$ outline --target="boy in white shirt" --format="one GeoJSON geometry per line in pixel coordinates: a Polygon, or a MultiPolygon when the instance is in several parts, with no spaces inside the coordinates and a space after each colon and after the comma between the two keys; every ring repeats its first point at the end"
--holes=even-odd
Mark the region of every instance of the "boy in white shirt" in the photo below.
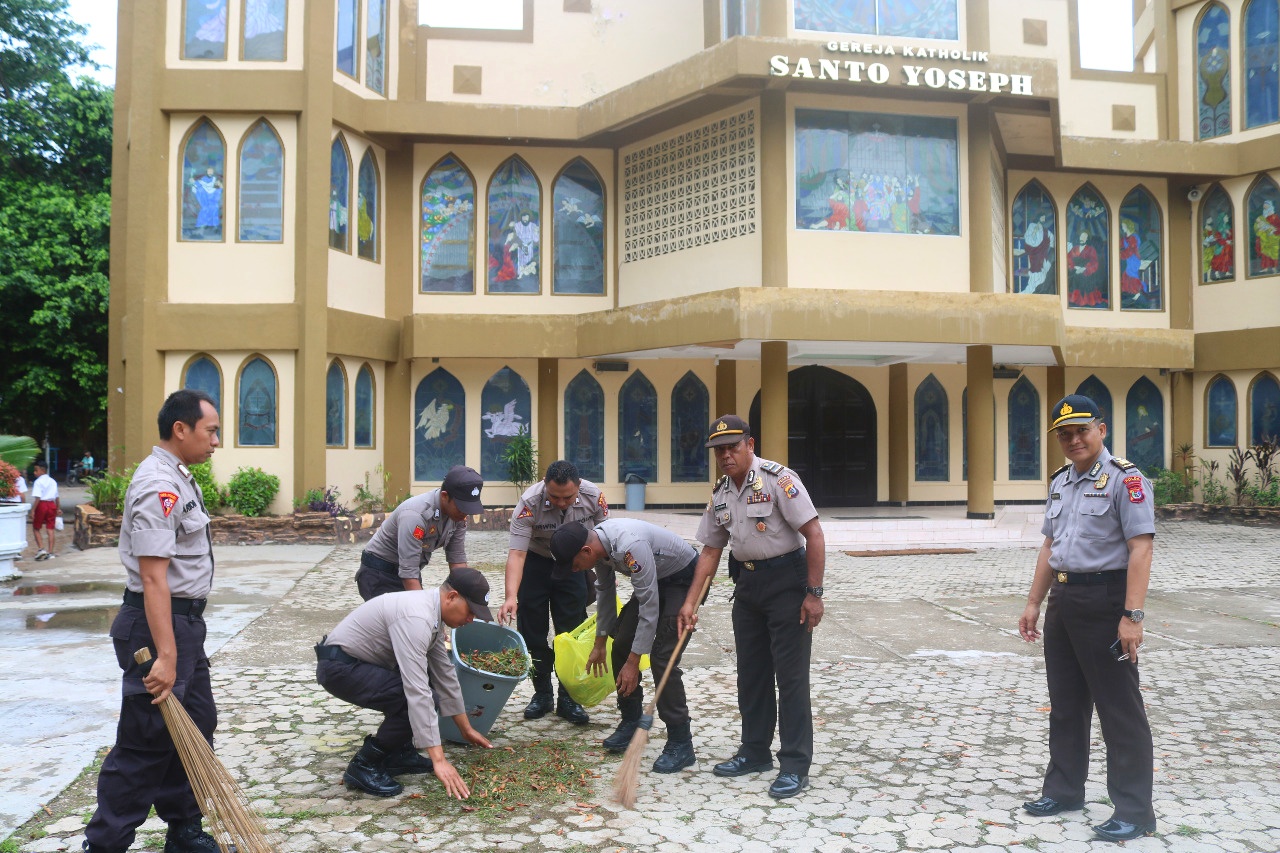
{"type": "Polygon", "coordinates": [[[40,562],[54,557],[56,552],[55,529],[56,518],[59,511],[57,482],[49,475],[45,463],[38,461],[34,465],[36,478],[31,487],[31,492],[33,507],[33,530],[37,552],[35,559],[40,562]],[[48,545],[47,550],[42,543],[42,530],[47,533],[48,545]]]}

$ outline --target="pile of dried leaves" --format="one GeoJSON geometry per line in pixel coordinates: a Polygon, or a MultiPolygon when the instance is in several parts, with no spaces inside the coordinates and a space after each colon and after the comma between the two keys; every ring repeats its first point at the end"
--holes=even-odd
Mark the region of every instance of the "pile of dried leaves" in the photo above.
{"type": "Polygon", "coordinates": [[[459,654],[461,661],[477,670],[493,674],[515,677],[526,675],[531,665],[530,660],[525,652],[518,648],[509,648],[499,651],[483,651],[477,650],[459,654]]]}

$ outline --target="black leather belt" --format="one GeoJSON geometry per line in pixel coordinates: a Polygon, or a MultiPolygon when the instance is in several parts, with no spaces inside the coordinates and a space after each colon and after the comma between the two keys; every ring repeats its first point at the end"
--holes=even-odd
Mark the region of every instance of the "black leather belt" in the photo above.
{"type": "Polygon", "coordinates": [[[768,569],[784,563],[793,562],[796,558],[805,556],[805,548],[801,547],[785,554],[772,558],[751,560],[747,561],[739,560],[731,554],[731,559],[737,561],[744,570],[753,571],[768,569]]]}
{"type": "Polygon", "coordinates": [[[360,663],[361,661],[345,652],[340,646],[334,645],[327,645],[322,638],[322,641],[314,646],[315,652],[318,660],[328,660],[351,664],[356,663],[360,663]]]}
{"type": "MultiPolygon", "coordinates": [[[[205,610],[207,603],[207,599],[192,599],[172,597],[170,601],[172,615],[191,615],[199,617],[205,610]]],[[[144,597],[142,593],[125,590],[123,600],[123,604],[144,610],[144,597]]]]}
{"type": "Polygon", "coordinates": [[[1057,583],[1070,584],[1098,584],[1122,581],[1127,580],[1127,569],[1119,569],[1095,572],[1067,572],[1061,571],[1053,573],[1054,579],[1057,583]]]}
{"type": "Polygon", "coordinates": [[[398,565],[365,550],[361,555],[361,564],[371,569],[394,575],[398,577],[399,569],[398,565]]]}

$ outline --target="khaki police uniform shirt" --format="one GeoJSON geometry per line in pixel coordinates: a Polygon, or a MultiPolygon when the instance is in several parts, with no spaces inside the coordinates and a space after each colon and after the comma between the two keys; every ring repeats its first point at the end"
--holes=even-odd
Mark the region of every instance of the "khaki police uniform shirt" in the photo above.
{"type": "Polygon", "coordinates": [[[740,488],[726,475],[717,483],[700,523],[696,538],[709,547],[720,548],[731,545],[732,555],[740,561],[771,559],[791,552],[804,545],[804,538],[797,530],[818,515],[804,485],[794,471],[775,462],[756,457],[740,488]]]}
{"type": "Polygon", "coordinates": [[[456,670],[451,660],[447,644],[450,630],[442,620],[439,588],[383,594],[367,601],[343,619],[327,637],[326,644],[340,646],[345,652],[362,661],[399,672],[404,686],[415,748],[422,749],[440,745],[439,720],[434,697],[438,697],[440,713],[451,717],[466,711],[456,670]]]}
{"type": "Polygon", "coordinates": [[[1077,472],[1072,464],[1051,477],[1050,494],[1046,504],[1042,533],[1052,539],[1049,566],[1053,572],[1084,573],[1128,568],[1129,553],[1127,541],[1135,536],[1154,533],[1154,504],[1151,484],[1131,462],[1112,456],[1104,446],[1097,460],[1084,472],[1077,472]]]}
{"type": "Polygon", "coordinates": [[[398,506],[379,528],[366,546],[367,551],[384,560],[397,564],[399,577],[420,580],[422,567],[428,564],[433,550],[443,548],[449,565],[466,564],[465,539],[467,524],[466,518],[456,523],[442,513],[439,506],[441,489],[435,490],[409,498],[398,506]]]}
{"type": "Polygon", "coordinates": [[[552,534],[562,524],[579,521],[589,526],[599,524],[608,518],[608,505],[598,486],[584,479],[579,482],[579,493],[573,504],[565,511],[557,510],[545,495],[545,481],[536,483],[525,491],[513,512],[510,527],[509,550],[528,551],[547,558],[552,558],[549,545],[552,534]]]}
{"type": "Polygon", "coordinates": [[[167,577],[171,597],[205,600],[211,588],[214,571],[214,562],[209,522],[199,485],[180,459],[162,447],[153,447],[152,453],[137,466],[126,494],[119,543],[120,558],[127,571],[126,588],[137,593],[143,593],[139,557],[156,557],[169,559],[167,577]]]}
{"type": "Polygon", "coordinates": [[[597,636],[609,636],[618,621],[616,575],[620,574],[630,579],[639,609],[638,622],[631,650],[638,655],[648,654],[652,649],[660,613],[658,580],[676,574],[688,566],[696,557],[696,551],[679,536],[663,528],[639,519],[610,519],[593,528],[609,557],[597,564],[597,636]]]}

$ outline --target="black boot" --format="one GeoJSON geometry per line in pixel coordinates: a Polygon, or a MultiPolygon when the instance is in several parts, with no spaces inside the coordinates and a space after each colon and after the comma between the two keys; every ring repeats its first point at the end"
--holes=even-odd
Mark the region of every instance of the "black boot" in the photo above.
{"type": "Polygon", "coordinates": [[[565,689],[561,686],[556,707],[556,714],[571,723],[578,725],[587,724],[590,719],[588,714],[582,706],[570,697],[565,689]]]}
{"type": "Polygon", "coordinates": [[[359,789],[376,796],[387,797],[397,795],[403,791],[403,786],[392,778],[387,772],[385,765],[388,755],[377,743],[373,736],[367,736],[363,745],[350,762],[343,776],[344,783],[350,788],[359,789]]]}
{"type": "Polygon", "coordinates": [[[126,849],[122,848],[117,851],[109,850],[108,848],[92,845],[87,839],[82,842],[82,853],[129,853],[126,849]]]}
{"type": "Polygon", "coordinates": [[[433,772],[433,762],[429,757],[422,755],[410,742],[397,749],[389,752],[385,765],[385,769],[388,775],[394,777],[402,775],[427,774],[433,772]]]}
{"type": "Polygon", "coordinates": [[[657,773],[673,773],[695,764],[695,753],[691,740],[679,741],[671,740],[670,735],[661,755],[656,759],[652,769],[657,773]]]}
{"type": "Polygon", "coordinates": [[[553,705],[551,682],[550,674],[543,676],[535,675],[533,679],[534,695],[524,710],[524,718],[528,720],[539,719],[552,711],[553,705]]]}
{"type": "Polygon", "coordinates": [[[169,823],[163,853],[220,853],[220,849],[213,837],[203,831],[201,817],[185,820],[176,820],[169,823]]]}
{"type": "Polygon", "coordinates": [[[603,740],[602,744],[607,751],[615,753],[624,752],[629,745],[638,727],[639,719],[623,719],[619,724],[614,733],[603,740]]]}

